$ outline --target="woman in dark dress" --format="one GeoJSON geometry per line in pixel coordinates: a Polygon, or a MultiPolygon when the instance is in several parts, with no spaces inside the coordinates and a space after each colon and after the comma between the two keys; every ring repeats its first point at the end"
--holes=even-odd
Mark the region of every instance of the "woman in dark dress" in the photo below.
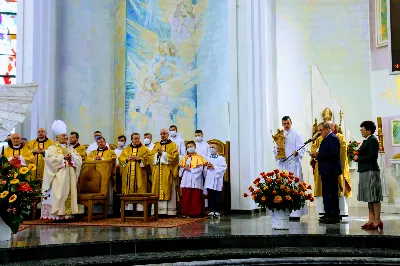
{"type": "Polygon", "coordinates": [[[374,230],[383,229],[383,224],[380,217],[381,206],[381,202],[383,199],[380,175],[380,171],[377,160],[378,160],[379,144],[377,138],[373,135],[376,129],[376,124],[372,121],[363,121],[360,126],[360,132],[365,139],[359,149],[358,154],[353,157],[354,161],[358,162],[359,181],[358,188],[358,201],[368,202],[369,217],[369,221],[360,228],[365,229],[374,230]]]}

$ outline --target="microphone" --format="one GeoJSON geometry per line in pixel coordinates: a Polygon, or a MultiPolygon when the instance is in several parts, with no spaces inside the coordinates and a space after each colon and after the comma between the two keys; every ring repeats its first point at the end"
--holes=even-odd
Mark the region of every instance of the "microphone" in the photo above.
{"type": "Polygon", "coordinates": [[[304,145],[306,145],[311,142],[315,140],[320,136],[320,132],[319,132],[316,134],[310,139],[305,142],[304,145]]]}

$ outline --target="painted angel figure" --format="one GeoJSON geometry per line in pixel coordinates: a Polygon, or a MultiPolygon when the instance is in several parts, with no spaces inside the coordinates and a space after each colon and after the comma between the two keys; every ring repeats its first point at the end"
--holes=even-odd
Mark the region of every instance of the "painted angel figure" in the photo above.
{"type": "Polygon", "coordinates": [[[143,102],[142,100],[143,107],[141,108],[142,114],[146,114],[149,118],[148,123],[149,128],[157,129],[161,129],[167,127],[172,123],[170,116],[170,110],[168,107],[168,97],[161,89],[161,87],[156,78],[152,77],[148,77],[143,81],[142,90],[143,102]]]}
{"type": "Polygon", "coordinates": [[[194,9],[191,0],[185,0],[177,4],[175,12],[174,12],[170,22],[171,26],[171,37],[170,35],[171,40],[177,44],[181,43],[182,41],[186,40],[196,33],[197,23],[198,25],[197,17],[194,13],[194,9]]]}
{"type": "Polygon", "coordinates": [[[157,77],[157,81],[161,83],[169,80],[174,78],[174,77],[179,75],[178,73],[180,70],[180,60],[176,54],[176,46],[171,40],[165,40],[160,43],[159,48],[159,54],[154,58],[152,68],[153,74],[157,77]]]}

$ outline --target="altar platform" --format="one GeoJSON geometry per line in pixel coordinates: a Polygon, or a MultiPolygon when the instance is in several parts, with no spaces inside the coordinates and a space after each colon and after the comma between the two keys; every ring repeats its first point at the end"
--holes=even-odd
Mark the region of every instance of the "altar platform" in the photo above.
{"type": "Polygon", "coordinates": [[[288,263],[316,264],[325,263],[372,263],[376,265],[400,265],[400,214],[383,215],[384,230],[380,232],[363,230],[359,227],[367,221],[367,208],[350,209],[350,215],[339,224],[327,225],[318,224],[315,209],[311,208],[308,215],[303,217],[300,222],[290,222],[290,230],[271,230],[271,219],[268,213],[255,211],[251,214],[227,214],[218,219],[208,219],[178,227],[168,228],[149,228],[51,225],[36,225],[26,229],[13,236],[11,241],[0,243],[0,264],[9,263],[16,265],[138,265],[169,263],[167,265],[280,265],[288,263]]]}

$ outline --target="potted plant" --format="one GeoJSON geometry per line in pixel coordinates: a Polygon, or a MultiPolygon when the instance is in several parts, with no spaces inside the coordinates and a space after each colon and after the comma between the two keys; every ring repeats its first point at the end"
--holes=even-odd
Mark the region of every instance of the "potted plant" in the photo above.
{"type": "Polygon", "coordinates": [[[272,218],[272,229],[289,229],[289,219],[290,213],[294,210],[300,210],[308,200],[312,202],[314,201],[312,193],[307,193],[308,190],[311,190],[311,185],[308,185],[304,182],[300,182],[299,178],[294,176],[293,172],[281,171],[277,169],[268,173],[262,172],[259,177],[254,180],[252,185],[248,188],[251,194],[244,193],[244,197],[250,196],[257,203],[260,208],[269,210],[272,218]]]}
{"type": "Polygon", "coordinates": [[[40,195],[40,181],[31,181],[29,177],[30,173],[36,170],[36,167],[33,163],[27,166],[22,166],[20,159],[14,158],[8,163],[4,156],[0,160],[4,163],[0,167],[0,240],[8,240],[12,237],[10,231],[17,234],[20,224],[23,222],[24,216],[29,215],[31,208],[31,197],[40,195]],[[7,231],[5,225],[7,225],[9,229],[7,231]]]}

